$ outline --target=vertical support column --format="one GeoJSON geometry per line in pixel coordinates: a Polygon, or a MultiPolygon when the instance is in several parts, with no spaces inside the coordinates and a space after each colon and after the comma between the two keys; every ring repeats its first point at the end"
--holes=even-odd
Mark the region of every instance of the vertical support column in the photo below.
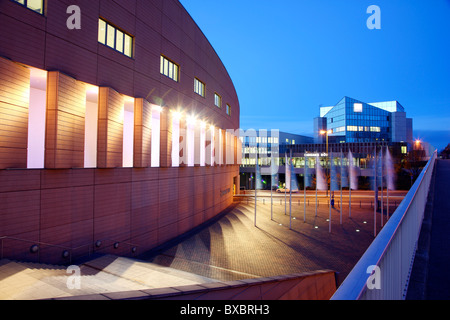
{"type": "Polygon", "coordinates": [[[1,121],[0,126],[0,169],[13,168],[27,168],[28,123],[29,102],[30,88],[30,71],[26,68],[6,59],[0,58],[0,117],[1,121]]]}
{"type": "Polygon", "coordinates": [[[167,168],[172,167],[172,132],[173,128],[172,117],[172,113],[170,110],[166,110],[160,114],[160,168],[167,168]]]}
{"type": "Polygon", "coordinates": [[[223,151],[222,136],[221,129],[217,128],[215,128],[214,131],[214,136],[215,156],[215,165],[222,165],[223,160],[222,156],[223,158],[222,149],[223,151]]]}
{"type": "Polygon", "coordinates": [[[178,151],[175,144],[173,150],[173,156],[176,157],[178,156],[178,167],[186,167],[188,163],[187,158],[187,122],[185,118],[179,115],[178,120],[178,140],[177,140],[176,131],[177,118],[174,119],[173,141],[177,141],[178,141],[178,151]]]}
{"type": "MultiPolygon", "coordinates": [[[[196,124],[197,121],[193,118],[188,118],[186,121],[185,126],[186,130],[185,139],[186,143],[185,144],[185,155],[186,165],[190,167],[191,167],[195,166],[196,162],[195,163],[196,157],[196,151],[200,151],[195,149],[198,144],[198,138],[196,140],[196,132],[198,132],[200,128],[196,124]]],[[[197,137],[198,137],[198,133],[197,133],[197,137]]]]}
{"type": "Polygon", "coordinates": [[[242,140],[238,137],[236,137],[236,154],[235,159],[236,157],[236,162],[234,162],[238,165],[241,165],[242,163],[242,140]]]}
{"type": "Polygon", "coordinates": [[[226,165],[227,161],[227,133],[225,129],[221,129],[221,137],[222,141],[221,145],[222,151],[221,162],[222,160],[221,165],[226,165]]]}
{"type": "Polygon", "coordinates": [[[206,124],[203,122],[201,122],[200,125],[195,127],[195,139],[194,154],[195,152],[194,159],[194,164],[197,166],[204,167],[206,164],[206,124]]]}
{"type": "Polygon", "coordinates": [[[135,108],[134,119],[135,123],[134,130],[134,167],[139,168],[151,167],[152,134],[152,108],[149,102],[141,98],[136,98],[135,101],[135,108]]]}
{"type": "Polygon", "coordinates": [[[109,168],[122,167],[123,163],[123,126],[124,104],[124,97],[112,89],[105,87],[99,88],[99,104],[98,137],[98,149],[97,168],[109,168]]]}
{"type": "Polygon", "coordinates": [[[226,132],[226,146],[227,144],[226,153],[226,160],[225,164],[227,165],[231,165],[235,164],[235,154],[234,150],[235,142],[235,137],[233,133],[234,130],[230,129],[227,129],[226,132]]]}
{"type": "Polygon", "coordinates": [[[53,169],[58,168],[71,168],[75,167],[84,168],[85,127],[86,99],[86,88],[84,84],[74,79],[59,72],[48,72],[47,102],[45,160],[45,167],[53,169]]]}
{"type": "Polygon", "coordinates": [[[214,126],[210,125],[207,129],[206,131],[205,144],[205,162],[207,166],[214,166],[215,164],[215,130],[214,126]]]}

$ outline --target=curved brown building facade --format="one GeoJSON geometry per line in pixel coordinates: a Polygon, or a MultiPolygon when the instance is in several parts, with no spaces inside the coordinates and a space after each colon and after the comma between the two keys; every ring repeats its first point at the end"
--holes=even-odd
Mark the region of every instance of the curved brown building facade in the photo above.
{"type": "Polygon", "coordinates": [[[222,62],[204,35],[180,3],[175,0],[80,0],[74,5],[66,1],[30,0],[0,0],[0,157],[0,241],[2,245],[2,257],[54,263],[68,263],[93,252],[133,256],[139,255],[191,230],[214,217],[228,207],[239,187],[240,141],[238,137],[240,106],[234,86],[222,62]]]}

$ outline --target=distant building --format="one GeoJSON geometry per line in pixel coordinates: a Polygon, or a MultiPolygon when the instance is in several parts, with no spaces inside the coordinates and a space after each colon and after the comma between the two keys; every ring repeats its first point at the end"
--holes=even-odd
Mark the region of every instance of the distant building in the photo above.
{"type": "Polygon", "coordinates": [[[365,103],[349,97],[344,97],[335,106],[323,107],[320,108],[320,116],[314,119],[314,143],[326,143],[326,134],[321,134],[321,131],[327,131],[329,143],[359,143],[378,142],[407,143],[410,148],[413,143],[413,122],[411,118],[407,118],[404,107],[397,101],[391,101],[371,103],[365,103]]]}
{"type": "Polygon", "coordinates": [[[306,136],[288,133],[277,130],[255,130],[251,129],[246,131],[241,130],[240,137],[242,145],[242,157],[241,168],[246,167],[254,167],[256,162],[256,153],[258,150],[258,163],[262,166],[270,166],[271,157],[275,153],[275,157],[278,157],[278,150],[283,146],[301,144],[308,144],[313,143],[314,138],[306,136]]]}

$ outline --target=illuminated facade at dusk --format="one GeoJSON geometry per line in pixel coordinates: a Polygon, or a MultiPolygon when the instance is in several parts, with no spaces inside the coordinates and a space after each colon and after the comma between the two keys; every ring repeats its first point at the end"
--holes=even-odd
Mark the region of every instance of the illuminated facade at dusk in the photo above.
{"type": "Polygon", "coordinates": [[[4,257],[56,263],[63,263],[94,251],[133,256],[154,248],[186,232],[216,216],[230,205],[239,185],[240,141],[235,133],[239,126],[240,105],[232,80],[220,59],[202,32],[180,3],[175,0],[153,1],[82,1],[79,5],[80,28],[69,28],[71,16],[64,1],[6,0],[0,2],[0,34],[3,39],[0,52],[0,237],[6,237],[3,241],[4,257]]]}
{"type": "Polygon", "coordinates": [[[316,143],[325,143],[325,136],[319,133],[323,130],[328,131],[328,137],[330,142],[339,143],[358,143],[381,142],[407,143],[412,145],[412,119],[406,117],[406,113],[404,108],[398,101],[392,101],[373,103],[365,103],[348,97],[344,97],[334,106],[320,108],[320,117],[314,119],[314,137],[316,143]]]}

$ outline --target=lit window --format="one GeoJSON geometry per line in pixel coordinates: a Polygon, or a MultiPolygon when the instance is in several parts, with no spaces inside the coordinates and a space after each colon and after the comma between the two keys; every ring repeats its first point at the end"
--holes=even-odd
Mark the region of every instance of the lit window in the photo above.
{"type": "Polygon", "coordinates": [[[161,74],[162,74],[177,82],[178,82],[178,75],[179,69],[178,65],[169,60],[163,56],[161,56],[161,61],[160,70],[161,74]]]}
{"type": "Polygon", "coordinates": [[[113,26],[101,19],[99,19],[98,34],[98,42],[107,46],[131,58],[133,49],[133,38],[129,35],[113,26]]]}
{"type": "Polygon", "coordinates": [[[116,33],[116,47],[115,49],[120,52],[123,52],[124,44],[124,33],[119,30],[117,30],[116,33]]]}
{"type": "Polygon", "coordinates": [[[227,103],[226,111],[227,115],[231,116],[231,108],[227,103]]]}
{"type": "Polygon", "coordinates": [[[205,97],[205,84],[196,78],[194,80],[194,92],[203,97],[205,97]]]}
{"type": "Polygon", "coordinates": [[[98,41],[103,44],[106,44],[106,22],[100,19],[99,22],[99,26],[98,41]]]}
{"type": "Polygon", "coordinates": [[[354,111],[355,113],[359,113],[363,112],[363,105],[360,103],[355,103],[354,106],[354,111]]]}
{"type": "Polygon", "coordinates": [[[132,57],[133,45],[133,38],[129,35],[125,34],[124,43],[125,47],[124,48],[124,54],[129,57],[132,57]]]}
{"type": "Polygon", "coordinates": [[[354,132],[358,131],[358,127],[356,126],[347,126],[347,131],[354,132]]]}
{"type": "Polygon", "coordinates": [[[219,107],[220,109],[222,106],[222,100],[221,96],[216,93],[215,94],[215,106],[219,107]]]}
{"type": "Polygon", "coordinates": [[[407,147],[406,146],[402,146],[401,149],[402,154],[407,154],[407,147]]]}
{"type": "Polygon", "coordinates": [[[44,2],[44,0],[13,0],[16,2],[40,14],[43,14],[44,2]]]}

